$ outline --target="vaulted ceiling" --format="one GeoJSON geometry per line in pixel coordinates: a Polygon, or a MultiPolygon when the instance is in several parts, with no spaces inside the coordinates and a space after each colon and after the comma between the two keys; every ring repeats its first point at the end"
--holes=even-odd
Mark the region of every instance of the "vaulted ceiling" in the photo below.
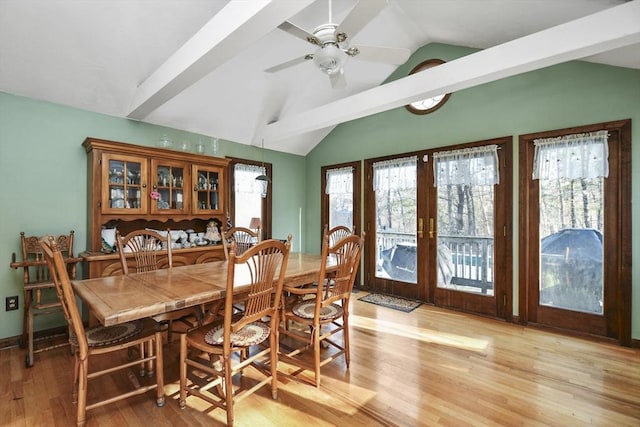
{"type": "Polygon", "coordinates": [[[241,143],[257,145],[264,139],[265,148],[304,155],[316,146],[337,124],[397,107],[425,97],[458,90],[570,60],[579,60],[640,69],[640,0],[384,0],[380,12],[372,13],[376,0],[298,0],[128,0],[0,0],[0,91],[119,117],[152,123],[241,143]],[[263,70],[316,51],[317,47],[296,36],[294,32],[309,33],[330,20],[339,25],[348,20],[355,33],[349,35],[348,44],[407,49],[407,55],[428,44],[439,43],[476,48],[480,51],[415,75],[382,84],[399,65],[378,62],[382,55],[348,57],[344,65],[345,86],[335,88],[310,59],[270,74],[263,70]],[[290,32],[277,27],[288,20],[290,32]]]}

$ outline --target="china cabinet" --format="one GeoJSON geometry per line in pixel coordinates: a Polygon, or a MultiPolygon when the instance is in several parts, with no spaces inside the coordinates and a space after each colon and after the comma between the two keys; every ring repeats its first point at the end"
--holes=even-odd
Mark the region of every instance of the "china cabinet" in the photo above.
{"type": "MultiPolygon", "coordinates": [[[[87,156],[88,207],[87,250],[82,255],[86,262],[85,277],[98,277],[120,273],[120,261],[107,236],[113,236],[116,229],[125,234],[137,229],[150,228],[159,230],[188,231],[190,237],[204,232],[213,220],[218,227],[224,224],[228,197],[225,179],[228,165],[228,159],[153,147],[149,147],[88,137],[83,143],[87,156]]],[[[196,245],[192,239],[183,239],[173,243],[173,265],[183,265],[224,259],[224,251],[220,242],[200,241],[196,245]]]]}

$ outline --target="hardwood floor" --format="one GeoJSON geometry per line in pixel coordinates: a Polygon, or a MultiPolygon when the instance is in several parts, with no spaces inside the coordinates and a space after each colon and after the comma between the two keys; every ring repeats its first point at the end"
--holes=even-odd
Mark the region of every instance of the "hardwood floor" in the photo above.
{"type": "MultiPolygon", "coordinates": [[[[236,426],[464,426],[563,426],[586,425],[609,426],[640,426],[640,350],[556,334],[549,331],[509,324],[423,305],[409,314],[358,301],[366,293],[360,292],[352,297],[351,332],[351,368],[346,371],[343,359],[324,366],[321,389],[286,377],[282,377],[277,401],[272,400],[267,387],[236,405],[236,426]]],[[[25,349],[13,348],[0,351],[0,425],[23,426],[67,426],[75,424],[75,407],[71,402],[71,360],[65,347],[36,354],[34,368],[24,368],[25,349]]],[[[177,402],[178,366],[178,344],[165,345],[165,375],[167,403],[163,408],[156,407],[153,393],[103,407],[89,412],[87,426],[172,426],[177,425],[198,426],[223,425],[224,411],[210,408],[197,398],[189,397],[186,410],[179,410],[177,402]]],[[[125,373],[123,378],[102,383],[99,388],[104,393],[129,381],[125,373]]],[[[280,369],[289,373],[294,369],[281,364],[280,369]]]]}

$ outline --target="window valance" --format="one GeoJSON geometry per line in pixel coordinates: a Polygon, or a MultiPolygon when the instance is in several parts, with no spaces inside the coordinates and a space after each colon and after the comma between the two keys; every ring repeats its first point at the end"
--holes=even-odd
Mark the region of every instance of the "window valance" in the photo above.
{"type": "Polygon", "coordinates": [[[571,179],[584,178],[607,177],[609,173],[608,156],[608,134],[606,130],[596,132],[568,135],[555,138],[539,139],[534,140],[535,149],[533,171],[533,179],[543,179],[548,180],[566,178],[571,179]]]}
{"type": "Polygon", "coordinates": [[[499,166],[497,150],[498,150],[498,145],[488,145],[476,147],[456,150],[437,152],[433,154],[434,182],[434,186],[455,185],[494,185],[499,183],[499,166]]]}
{"type": "Polygon", "coordinates": [[[380,161],[373,164],[374,177],[373,181],[374,191],[386,191],[395,190],[416,189],[417,167],[417,156],[411,156],[402,158],[380,161]]]}

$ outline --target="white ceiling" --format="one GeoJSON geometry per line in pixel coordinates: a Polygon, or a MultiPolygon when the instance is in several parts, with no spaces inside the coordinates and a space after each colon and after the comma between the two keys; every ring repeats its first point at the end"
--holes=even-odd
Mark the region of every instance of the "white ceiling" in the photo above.
{"type": "MultiPolygon", "coordinates": [[[[307,154],[336,124],[406,104],[411,101],[575,59],[640,69],[640,0],[629,2],[622,0],[393,0],[359,32],[352,37],[352,44],[408,48],[412,52],[433,42],[484,49],[425,72],[380,86],[397,67],[350,57],[345,66],[346,89],[332,89],[328,78],[309,61],[271,75],[263,71],[267,68],[314,51],[314,46],[277,28],[285,19],[309,32],[328,21],[328,0],[14,0],[0,0],[0,91],[203,134],[245,144],[259,145],[263,137],[265,148],[302,155],[307,154]]],[[[358,0],[332,0],[333,21],[339,24],[358,0]]]]}

